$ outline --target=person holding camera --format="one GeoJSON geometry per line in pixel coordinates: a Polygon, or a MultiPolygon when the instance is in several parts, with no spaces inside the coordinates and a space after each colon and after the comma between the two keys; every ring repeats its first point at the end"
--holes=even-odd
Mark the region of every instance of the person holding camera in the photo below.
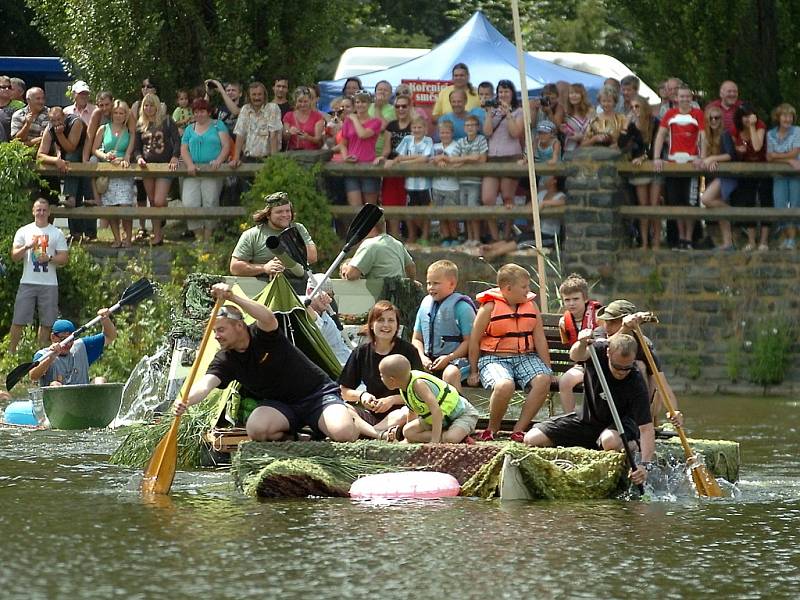
{"type": "Polygon", "coordinates": [[[312,107],[311,92],[307,86],[300,86],[293,93],[294,109],[286,113],[283,119],[283,135],[287,150],[316,150],[322,147],[325,121],[321,113],[312,107]]]}
{"type": "MultiPolygon", "coordinates": [[[[516,161],[523,157],[524,122],[523,114],[514,84],[509,80],[498,81],[495,107],[485,107],[486,114],[483,123],[483,132],[487,139],[489,148],[488,162],[501,162],[516,161]]],[[[486,206],[496,206],[498,193],[502,196],[503,205],[507,207],[512,206],[519,179],[511,177],[484,177],[482,185],[482,203],[486,206]]],[[[492,241],[499,240],[499,232],[496,220],[488,220],[487,224],[492,241]]],[[[509,239],[512,234],[510,225],[506,233],[509,239]]]]}

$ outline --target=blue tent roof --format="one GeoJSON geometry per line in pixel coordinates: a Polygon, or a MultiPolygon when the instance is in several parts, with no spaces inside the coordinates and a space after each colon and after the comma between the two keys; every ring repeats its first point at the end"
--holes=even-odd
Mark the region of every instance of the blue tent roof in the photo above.
{"type": "MultiPolygon", "coordinates": [[[[450,80],[453,65],[462,62],[468,65],[473,85],[485,80],[495,83],[502,79],[509,79],[519,88],[519,76],[516,47],[493,26],[481,11],[477,11],[465,24],[448,39],[428,53],[390,68],[369,73],[359,76],[365,89],[372,90],[378,81],[386,80],[397,86],[403,79],[450,80]]],[[[598,90],[602,87],[603,77],[560,66],[550,62],[532,57],[526,53],[525,57],[528,90],[535,93],[547,83],[553,83],[562,80],[572,83],[581,83],[590,90],[598,90]]],[[[321,107],[326,108],[332,99],[340,94],[346,79],[320,82],[321,92],[321,107]]]]}

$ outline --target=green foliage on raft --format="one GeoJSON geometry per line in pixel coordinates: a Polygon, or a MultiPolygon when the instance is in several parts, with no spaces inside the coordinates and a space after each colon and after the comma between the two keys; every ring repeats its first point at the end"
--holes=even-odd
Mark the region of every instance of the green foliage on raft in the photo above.
{"type": "MultiPolygon", "coordinates": [[[[177,463],[179,469],[187,469],[196,468],[207,463],[208,446],[203,437],[210,429],[219,412],[223,394],[223,390],[214,390],[205,401],[190,408],[182,417],[179,425],[177,463]]],[[[108,460],[112,464],[143,469],[151,457],[155,448],[172,423],[172,416],[164,416],[158,423],[137,424],[130,427],[126,438],[108,460]]]]}

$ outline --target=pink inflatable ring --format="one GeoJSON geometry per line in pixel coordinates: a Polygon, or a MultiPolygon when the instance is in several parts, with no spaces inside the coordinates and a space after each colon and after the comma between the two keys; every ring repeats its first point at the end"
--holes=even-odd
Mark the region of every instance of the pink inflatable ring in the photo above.
{"type": "Polygon", "coordinates": [[[460,491],[460,486],[457,480],[451,475],[444,473],[424,471],[407,471],[370,475],[357,479],[351,486],[349,494],[352,498],[363,499],[375,498],[382,499],[394,499],[398,498],[413,499],[434,499],[457,496],[460,491]]]}

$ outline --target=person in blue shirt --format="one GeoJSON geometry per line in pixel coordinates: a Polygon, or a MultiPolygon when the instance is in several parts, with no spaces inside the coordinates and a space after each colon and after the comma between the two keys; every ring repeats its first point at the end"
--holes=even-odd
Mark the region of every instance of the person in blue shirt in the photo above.
{"type": "MultiPolygon", "coordinates": [[[[89,366],[99,359],[108,345],[113,342],[117,335],[117,331],[111,319],[108,308],[102,308],[97,313],[101,317],[102,333],[73,340],[66,344],[62,343],[77,330],[75,326],[70,320],[60,319],[55,321],[51,331],[51,347],[38,350],[34,356],[34,361],[41,360],[40,364],[29,371],[29,377],[41,387],[52,386],[90,384],[89,366]],[[53,351],[45,357],[48,350],[53,351]]],[[[97,376],[90,383],[105,383],[105,379],[97,376]]]]}

